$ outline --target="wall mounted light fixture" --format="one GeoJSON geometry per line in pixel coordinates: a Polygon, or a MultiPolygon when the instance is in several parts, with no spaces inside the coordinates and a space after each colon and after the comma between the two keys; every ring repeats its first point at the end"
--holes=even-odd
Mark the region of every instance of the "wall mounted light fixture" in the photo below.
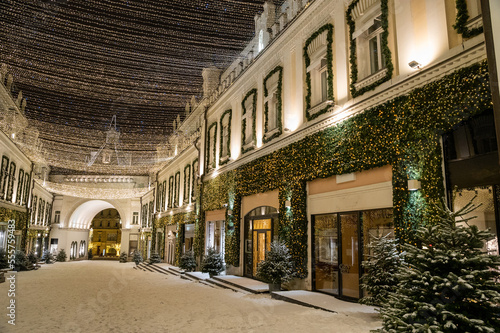
{"type": "Polygon", "coordinates": [[[288,210],[289,209],[291,208],[291,204],[290,200],[286,200],[285,202],[285,206],[288,210]]]}
{"type": "Polygon", "coordinates": [[[227,212],[228,216],[232,216],[233,215],[233,211],[232,210],[228,210],[227,212]]]}
{"type": "Polygon", "coordinates": [[[421,64],[414,60],[413,60],[407,64],[413,69],[419,69],[423,66],[421,64]]]}
{"type": "Polygon", "coordinates": [[[408,182],[408,190],[411,191],[415,191],[421,189],[421,182],[419,180],[413,179],[409,179],[408,182]]]}

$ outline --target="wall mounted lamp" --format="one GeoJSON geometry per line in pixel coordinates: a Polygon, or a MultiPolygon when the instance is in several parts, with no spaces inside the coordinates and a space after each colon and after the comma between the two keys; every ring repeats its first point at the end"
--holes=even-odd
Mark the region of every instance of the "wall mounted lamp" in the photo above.
{"type": "Polygon", "coordinates": [[[290,209],[291,208],[291,204],[290,200],[286,200],[285,203],[285,208],[290,209]]]}
{"type": "Polygon", "coordinates": [[[232,216],[233,214],[233,210],[228,210],[227,212],[228,216],[232,216]]]}
{"type": "Polygon", "coordinates": [[[408,190],[411,191],[415,191],[421,189],[421,182],[419,180],[413,179],[409,179],[408,182],[408,190]]]}
{"type": "Polygon", "coordinates": [[[414,60],[408,63],[408,65],[413,69],[419,69],[423,66],[421,64],[414,60]]]}

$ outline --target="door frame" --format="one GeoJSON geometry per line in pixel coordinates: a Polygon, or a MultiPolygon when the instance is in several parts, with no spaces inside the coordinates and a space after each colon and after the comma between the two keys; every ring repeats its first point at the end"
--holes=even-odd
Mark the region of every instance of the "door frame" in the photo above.
{"type": "MultiPolygon", "coordinates": [[[[251,212],[258,208],[265,207],[270,207],[276,210],[278,210],[271,206],[261,206],[253,209],[244,217],[244,221],[243,244],[243,276],[248,277],[254,279],[259,279],[253,275],[253,269],[251,270],[251,274],[248,274],[247,269],[247,260],[250,260],[253,268],[253,222],[252,224],[252,228],[250,231],[248,227],[250,221],[256,220],[271,219],[271,243],[275,236],[274,230],[275,226],[275,223],[278,223],[279,212],[256,216],[249,216],[251,212]],[[251,231],[252,249],[249,256],[252,259],[247,259],[246,243],[248,239],[248,232],[251,231]]],[[[264,230],[269,230],[267,229],[261,229],[264,230]]]]}
{"type": "MultiPolygon", "coordinates": [[[[342,280],[343,278],[341,270],[342,260],[342,253],[343,249],[342,244],[341,222],[340,215],[352,214],[356,214],[358,218],[358,228],[357,232],[358,240],[358,264],[359,278],[361,278],[364,272],[362,267],[362,263],[364,254],[362,250],[364,249],[362,227],[363,227],[362,214],[361,214],[364,210],[360,211],[350,211],[319,214],[311,215],[311,238],[312,248],[311,246],[312,288],[314,291],[333,296],[338,298],[357,302],[359,298],[356,298],[348,296],[344,296],[342,292],[342,280]],[[315,265],[316,259],[315,248],[316,244],[315,225],[316,216],[320,215],[337,215],[337,228],[338,250],[338,269],[337,267],[338,275],[338,293],[337,295],[321,291],[322,290],[316,290],[316,270],[315,265]]],[[[359,291],[360,298],[362,297],[363,291],[360,284],[359,291]]]]}

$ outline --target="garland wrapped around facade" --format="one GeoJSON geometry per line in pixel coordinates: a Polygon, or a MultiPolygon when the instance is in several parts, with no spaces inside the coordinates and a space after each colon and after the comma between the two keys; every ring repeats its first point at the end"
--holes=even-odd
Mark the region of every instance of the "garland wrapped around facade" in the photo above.
{"type": "Polygon", "coordinates": [[[245,96],[242,101],[242,116],[246,114],[247,111],[250,112],[250,110],[246,110],[245,104],[247,99],[253,95],[252,110],[251,109],[252,115],[251,119],[252,121],[252,134],[253,138],[252,139],[253,145],[246,149],[244,148],[246,140],[246,129],[248,118],[242,119],[242,144],[241,153],[243,154],[254,149],[254,147],[256,140],[256,113],[257,93],[257,89],[255,88],[248,92],[245,96]]]}
{"type": "Polygon", "coordinates": [[[307,277],[307,199],[306,182],[318,178],[324,178],[346,173],[357,172],[387,165],[393,165],[393,202],[395,233],[401,242],[415,243],[414,232],[425,216],[429,222],[433,214],[431,203],[442,198],[444,194],[442,171],[442,155],[439,140],[441,135],[465,119],[492,107],[488,77],[487,64],[483,62],[457,71],[402,96],[367,110],[343,122],[301,140],[206,182],[203,191],[203,210],[221,209],[226,202],[233,211],[233,215],[226,218],[227,230],[231,223],[235,228],[226,234],[226,261],[232,265],[239,266],[240,250],[240,206],[242,197],[279,189],[279,237],[285,241],[292,254],[298,276],[302,278],[307,277]],[[409,193],[406,180],[416,176],[421,180],[422,190],[409,193]],[[284,200],[291,200],[291,209],[285,209],[284,200]]]}
{"type": "MultiPolygon", "coordinates": [[[[267,138],[265,134],[262,142],[266,143],[281,135],[283,130],[282,121],[282,88],[283,70],[283,66],[277,66],[265,77],[263,81],[264,93],[264,97],[267,98],[269,94],[267,86],[267,82],[274,74],[278,73],[278,79],[276,91],[277,100],[276,107],[276,125],[277,131],[271,136],[267,138]]],[[[269,102],[265,102],[264,107],[264,116],[265,120],[264,129],[264,134],[269,132],[268,124],[269,114],[269,102]]]]}
{"type": "Polygon", "coordinates": [[[183,202],[185,205],[187,201],[188,202],[190,198],[190,193],[189,188],[190,190],[191,176],[191,164],[187,164],[184,168],[184,175],[183,194],[183,202]]]}
{"type": "Polygon", "coordinates": [[[29,222],[28,220],[29,216],[28,212],[23,212],[3,207],[0,207],[0,222],[7,222],[10,220],[15,220],[15,229],[20,230],[22,235],[21,240],[21,249],[25,249],[26,246],[27,234],[29,222]]]}
{"type": "MultiPolygon", "coordinates": [[[[310,65],[311,60],[309,56],[308,49],[311,43],[319,36],[327,30],[327,52],[326,56],[327,62],[327,94],[328,100],[334,102],[333,79],[333,50],[332,46],[333,42],[333,24],[326,24],[319,29],[308,38],[303,49],[305,65],[307,69],[310,65]]],[[[311,98],[312,90],[311,75],[309,71],[306,72],[306,95],[305,99],[306,103],[306,117],[308,121],[312,120],[325,113],[330,109],[330,104],[323,109],[310,115],[311,103],[311,98]]]]}
{"type": "Polygon", "coordinates": [[[157,227],[164,228],[170,225],[177,225],[177,238],[175,252],[175,265],[178,265],[180,257],[182,254],[182,250],[184,235],[184,229],[183,224],[193,224],[197,222],[197,217],[195,212],[187,212],[185,213],[180,213],[173,215],[168,215],[158,219],[157,227]]]}
{"type": "Polygon", "coordinates": [[[373,83],[358,90],[356,89],[355,85],[358,81],[358,76],[356,46],[356,39],[353,39],[353,34],[355,31],[355,23],[352,17],[352,11],[359,2],[361,0],[354,0],[349,6],[346,13],[346,18],[349,29],[350,51],[351,79],[350,90],[353,97],[360,96],[366,92],[374,89],[381,84],[391,79],[394,68],[392,61],[392,54],[388,45],[388,37],[389,33],[388,28],[388,0],[381,0],[381,24],[383,31],[381,35],[381,51],[385,59],[387,72],[384,77],[373,83]]]}
{"type": "Polygon", "coordinates": [[[231,154],[230,150],[231,134],[232,109],[228,109],[221,115],[220,122],[220,150],[219,148],[220,155],[219,162],[219,166],[221,166],[228,163],[229,162],[229,158],[231,154]],[[226,116],[228,117],[228,138],[226,143],[225,141],[227,152],[227,156],[222,156],[224,142],[223,137],[224,139],[224,132],[223,134],[224,128],[223,123],[226,116]]]}
{"type": "Polygon", "coordinates": [[[480,34],[483,33],[483,26],[471,29],[467,28],[467,23],[469,19],[469,14],[466,0],[456,0],[456,4],[457,14],[455,23],[453,26],[454,29],[465,38],[471,38],[480,34]]]}

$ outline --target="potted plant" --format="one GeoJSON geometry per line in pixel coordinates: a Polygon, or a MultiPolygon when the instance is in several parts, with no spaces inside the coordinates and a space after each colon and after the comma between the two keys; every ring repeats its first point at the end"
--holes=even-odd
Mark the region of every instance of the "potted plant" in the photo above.
{"type": "Polygon", "coordinates": [[[180,258],[179,264],[179,268],[183,269],[184,271],[191,272],[195,270],[196,268],[196,262],[193,251],[186,251],[180,258]]]}
{"type": "Polygon", "coordinates": [[[122,263],[126,263],[128,259],[128,257],[126,253],[127,252],[122,252],[120,255],[120,257],[119,262],[122,263]]]}
{"type": "Polygon", "coordinates": [[[22,251],[19,250],[15,252],[15,259],[14,270],[20,272],[18,271],[23,271],[28,269],[29,263],[26,254],[22,251]]]}
{"type": "Polygon", "coordinates": [[[41,261],[45,263],[46,264],[52,264],[54,259],[52,254],[47,250],[46,249],[43,253],[42,258],[41,256],[41,261]]]}
{"type": "Polygon", "coordinates": [[[67,255],[64,249],[61,249],[57,255],[56,257],[56,261],[61,262],[65,262],[67,258],[67,255]]]}
{"type": "Polygon", "coordinates": [[[257,277],[258,277],[269,284],[269,291],[279,291],[281,288],[281,284],[289,281],[294,277],[292,259],[288,249],[285,244],[279,241],[273,241],[270,246],[270,250],[266,252],[266,258],[257,264],[257,277]]]}
{"type": "Polygon", "coordinates": [[[161,259],[160,255],[156,252],[153,252],[150,257],[149,260],[150,264],[159,263],[161,263],[161,259]]]}
{"type": "Polygon", "coordinates": [[[222,257],[222,255],[218,252],[216,252],[214,248],[209,248],[207,252],[207,254],[204,258],[201,265],[201,271],[204,273],[209,273],[210,277],[211,278],[217,275],[224,270],[224,263],[222,257]]]}
{"type": "Polygon", "coordinates": [[[143,262],[143,258],[141,252],[136,250],[134,253],[133,259],[136,265],[138,265],[143,262]]]}

